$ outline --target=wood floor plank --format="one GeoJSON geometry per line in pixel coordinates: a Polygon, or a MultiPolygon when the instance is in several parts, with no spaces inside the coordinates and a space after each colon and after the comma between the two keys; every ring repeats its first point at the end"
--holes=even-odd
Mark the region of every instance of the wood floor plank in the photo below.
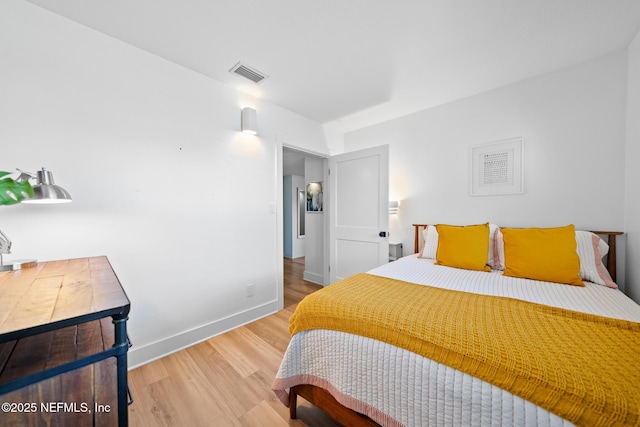
{"type": "Polygon", "coordinates": [[[143,381],[144,386],[152,384],[157,381],[167,378],[169,375],[162,363],[150,363],[137,368],[137,372],[143,381]]]}
{"type": "Polygon", "coordinates": [[[259,427],[270,426],[277,427],[281,426],[286,427],[289,425],[266,401],[262,401],[262,402],[243,415],[240,419],[243,425],[247,427],[259,427]]]}
{"type": "MultiPolygon", "coordinates": [[[[131,388],[133,397],[133,403],[129,408],[129,425],[139,427],[146,427],[165,426],[172,425],[171,411],[172,398],[168,401],[160,400],[156,401],[156,396],[153,392],[152,386],[162,381],[166,381],[170,382],[170,378],[166,377],[150,384],[144,384],[144,379],[139,375],[133,375],[130,373],[128,377],[129,388],[131,388]]],[[[161,364],[156,362],[153,364],[161,364]]]]}
{"type": "Polygon", "coordinates": [[[202,345],[199,345],[189,349],[189,353],[209,380],[209,383],[214,385],[216,393],[221,401],[235,417],[239,417],[252,408],[255,401],[259,399],[259,394],[253,389],[246,386],[246,379],[241,376],[228,362],[228,361],[213,348],[202,345]]]}
{"type": "Polygon", "coordinates": [[[151,427],[158,426],[166,427],[181,426],[195,426],[197,425],[191,413],[183,402],[184,396],[179,396],[176,394],[177,390],[171,378],[163,379],[143,388],[138,388],[134,377],[130,383],[132,387],[135,387],[134,396],[134,403],[129,409],[130,421],[131,426],[147,426],[151,427]]]}
{"type": "Polygon", "coordinates": [[[282,329],[282,324],[283,318],[274,316],[269,316],[247,325],[246,328],[261,338],[267,343],[276,349],[281,353],[284,353],[290,341],[290,335],[287,329],[282,329]]]}
{"type": "Polygon", "coordinates": [[[232,411],[224,402],[224,396],[203,372],[186,351],[181,351],[162,359],[165,365],[174,386],[173,391],[180,401],[182,411],[189,413],[194,422],[188,425],[226,425],[231,426],[240,425],[232,411]]]}
{"type": "Polygon", "coordinates": [[[242,342],[239,342],[235,335],[232,331],[214,338],[213,338],[208,341],[227,361],[238,373],[243,378],[248,376],[260,369],[261,365],[260,360],[246,353],[242,348],[242,342]]]}
{"type": "MultiPolygon", "coordinates": [[[[267,343],[246,327],[233,330],[217,338],[210,340],[211,344],[226,358],[243,377],[248,376],[266,367],[277,366],[281,360],[283,353],[267,343]],[[257,359],[256,355],[261,355],[257,359]]],[[[274,376],[277,372],[273,371],[274,376]]]]}

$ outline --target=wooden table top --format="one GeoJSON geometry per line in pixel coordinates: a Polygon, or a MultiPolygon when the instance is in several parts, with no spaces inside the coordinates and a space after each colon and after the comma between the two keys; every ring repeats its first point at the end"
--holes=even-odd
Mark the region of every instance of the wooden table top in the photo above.
{"type": "Polygon", "coordinates": [[[69,325],[115,314],[128,315],[130,303],[106,256],[39,262],[35,267],[0,273],[0,339],[5,335],[37,328],[56,329],[56,324],[69,325]]]}

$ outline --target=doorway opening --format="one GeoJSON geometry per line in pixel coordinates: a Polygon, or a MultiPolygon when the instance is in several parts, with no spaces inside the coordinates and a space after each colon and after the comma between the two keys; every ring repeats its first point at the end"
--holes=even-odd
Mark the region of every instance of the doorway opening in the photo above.
{"type": "Polygon", "coordinates": [[[326,179],[327,158],[284,145],[282,150],[283,182],[283,254],[287,261],[293,261],[298,265],[302,264],[304,280],[321,285],[325,285],[326,245],[326,217],[327,213],[323,204],[326,188],[322,185],[326,179]]]}

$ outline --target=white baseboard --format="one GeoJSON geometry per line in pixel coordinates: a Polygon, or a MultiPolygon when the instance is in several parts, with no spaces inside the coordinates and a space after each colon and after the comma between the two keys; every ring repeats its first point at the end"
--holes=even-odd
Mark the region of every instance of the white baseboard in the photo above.
{"type": "Polygon", "coordinates": [[[321,274],[313,273],[306,271],[304,271],[303,278],[304,280],[317,284],[324,286],[324,279],[322,275],[321,274]]]}
{"type": "Polygon", "coordinates": [[[277,305],[277,301],[272,301],[262,305],[211,323],[197,327],[192,329],[158,341],[137,347],[133,341],[133,346],[128,353],[128,369],[131,370],[148,363],[226,332],[272,314],[278,311],[277,305]]]}

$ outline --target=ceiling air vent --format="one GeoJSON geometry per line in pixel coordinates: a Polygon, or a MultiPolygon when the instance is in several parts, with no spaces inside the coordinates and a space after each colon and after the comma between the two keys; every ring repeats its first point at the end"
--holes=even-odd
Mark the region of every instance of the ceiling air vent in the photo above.
{"type": "Polygon", "coordinates": [[[243,64],[239,62],[230,70],[230,72],[241,76],[254,82],[255,83],[259,83],[263,80],[268,77],[263,73],[255,69],[243,64]]]}

